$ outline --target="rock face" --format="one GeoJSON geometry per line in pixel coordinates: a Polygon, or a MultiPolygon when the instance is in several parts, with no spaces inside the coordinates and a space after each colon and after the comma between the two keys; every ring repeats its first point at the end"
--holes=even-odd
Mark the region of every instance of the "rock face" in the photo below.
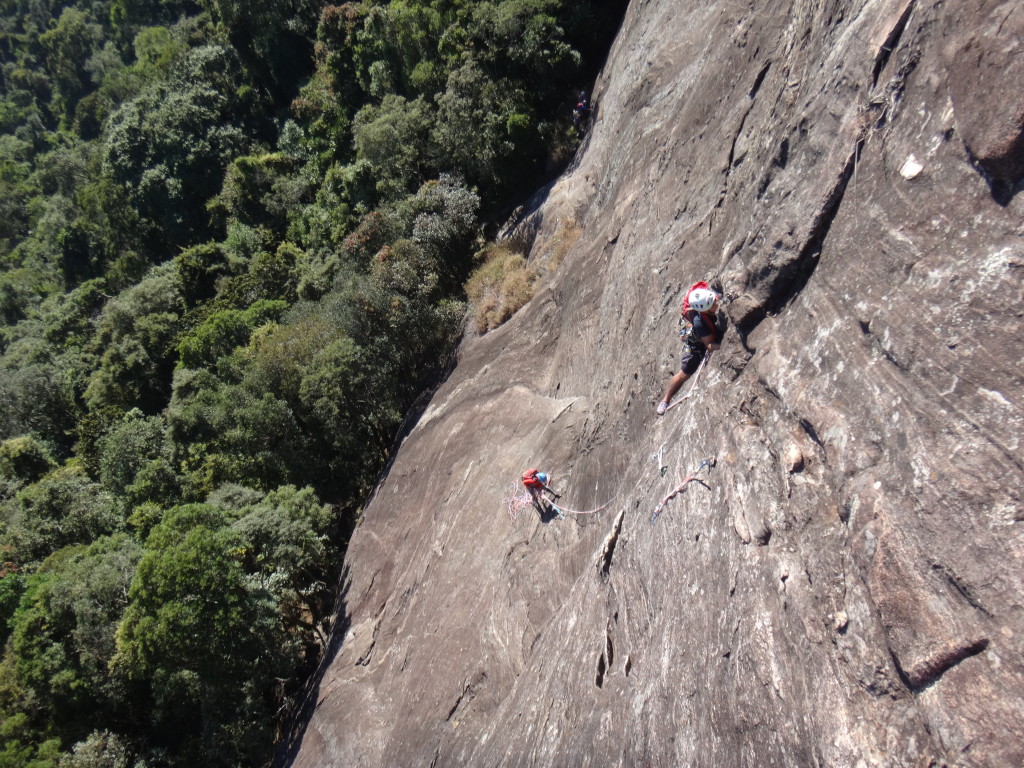
{"type": "Polygon", "coordinates": [[[1024,368],[1024,242],[1022,12],[1020,2],[962,4],[905,0],[821,3],[634,0],[596,88],[594,124],[575,164],[534,216],[533,260],[554,265],[537,296],[505,326],[461,345],[459,363],[397,453],[349,547],[332,651],[285,761],[296,766],[1024,766],[1024,368]],[[704,277],[723,291],[730,328],[687,401],[659,419],[653,409],[678,362],[677,317],[685,286],[704,277]],[[512,523],[506,502],[524,468],[547,469],[568,507],[599,512],[550,521],[527,509],[512,523]],[[655,505],[708,456],[715,462],[650,521],[655,505]]]}
{"type": "Polygon", "coordinates": [[[946,15],[953,38],[947,50],[947,66],[950,96],[955,107],[958,129],[969,150],[995,183],[999,194],[1009,193],[1024,177],[1024,98],[1018,89],[1024,78],[1024,8],[1019,3],[988,0],[966,9],[966,19],[959,9],[950,8],[946,15]],[[956,32],[966,20],[968,32],[956,32]],[[1005,88],[1006,97],[993,98],[993,94],[1003,94],[1005,88]]]}

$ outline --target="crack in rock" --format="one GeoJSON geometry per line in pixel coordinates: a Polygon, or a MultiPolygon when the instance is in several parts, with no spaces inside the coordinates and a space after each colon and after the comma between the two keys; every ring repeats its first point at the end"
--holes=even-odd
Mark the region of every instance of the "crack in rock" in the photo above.
{"type": "Polygon", "coordinates": [[[466,682],[462,692],[457,698],[455,702],[447,714],[446,721],[451,721],[458,710],[472,701],[480,687],[487,678],[486,672],[479,671],[472,682],[466,682]]]}
{"type": "MultiPolygon", "coordinates": [[[[595,681],[598,688],[602,688],[606,674],[610,671],[614,663],[614,648],[611,633],[610,625],[606,628],[605,635],[605,647],[598,659],[596,679],[595,681]]],[[[630,663],[627,657],[627,665],[630,663]]]]}
{"type": "Polygon", "coordinates": [[[620,511],[613,524],[613,527],[603,543],[601,550],[601,574],[603,578],[607,578],[612,561],[615,549],[618,542],[624,518],[625,509],[620,511]]]}
{"type": "Polygon", "coordinates": [[[989,645],[989,638],[982,637],[967,641],[952,643],[907,668],[901,665],[898,655],[891,653],[898,671],[908,688],[914,693],[918,693],[938,682],[945,673],[962,662],[985,651],[989,645]]]}
{"type": "Polygon", "coordinates": [[[872,89],[876,86],[881,73],[890,59],[893,51],[897,48],[915,5],[915,0],[910,0],[902,13],[879,48],[872,71],[872,89]]]}

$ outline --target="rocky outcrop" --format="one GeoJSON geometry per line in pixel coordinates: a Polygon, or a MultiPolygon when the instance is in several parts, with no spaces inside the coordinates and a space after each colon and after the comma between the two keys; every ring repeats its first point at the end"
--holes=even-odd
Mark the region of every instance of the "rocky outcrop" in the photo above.
{"type": "Polygon", "coordinates": [[[1017,194],[1021,173],[1022,37],[1019,3],[957,4],[908,0],[812,3],[634,0],[594,93],[597,115],[577,164],[548,194],[532,245],[535,260],[557,247],[564,255],[534,299],[505,326],[462,344],[458,363],[400,449],[349,545],[332,651],[287,756],[294,766],[1007,766],[1024,764],[1024,458],[1024,327],[1024,195],[1017,194]],[[658,419],[653,408],[677,362],[676,321],[684,287],[704,277],[723,291],[730,329],[687,402],[658,419]],[[525,512],[511,522],[506,507],[520,473],[530,465],[547,469],[570,507],[600,512],[550,520],[525,512]],[[715,463],[667,503],[654,525],[651,511],[706,456],[715,463]]]}
{"type": "Polygon", "coordinates": [[[999,197],[1008,197],[1024,176],[1024,97],[1019,90],[1024,78],[1024,8],[1018,3],[988,1],[967,8],[947,7],[946,20],[950,42],[947,47],[946,66],[951,100],[955,107],[957,128],[971,154],[993,181],[999,197]]]}

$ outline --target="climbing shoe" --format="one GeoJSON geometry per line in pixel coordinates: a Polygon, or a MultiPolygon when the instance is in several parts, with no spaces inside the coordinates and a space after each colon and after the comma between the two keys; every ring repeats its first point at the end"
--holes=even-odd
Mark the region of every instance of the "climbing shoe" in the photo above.
{"type": "Polygon", "coordinates": [[[663,401],[658,404],[657,409],[657,415],[663,415],[667,410],[669,406],[668,402],[663,401]]]}

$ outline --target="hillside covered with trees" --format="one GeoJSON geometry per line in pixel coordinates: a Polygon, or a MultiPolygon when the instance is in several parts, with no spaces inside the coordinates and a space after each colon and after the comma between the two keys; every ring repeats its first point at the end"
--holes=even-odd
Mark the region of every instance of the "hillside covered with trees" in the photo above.
{"type": "Polygon", "coordinates": [[[0,431],[0,643],[0,767],[254,766],[267,763],[299,693],[322,654],[345,543],[408,410],[441,375],[466,313],[464,286],[488,232],[521,198],[565,164],[578,140],[570,121],[575,95],[593,76],[617,27],[624,2],[400,0],[323,6],[303,0],[245,3],[234,0],[3,0],[0,16],[0,431]]]}

